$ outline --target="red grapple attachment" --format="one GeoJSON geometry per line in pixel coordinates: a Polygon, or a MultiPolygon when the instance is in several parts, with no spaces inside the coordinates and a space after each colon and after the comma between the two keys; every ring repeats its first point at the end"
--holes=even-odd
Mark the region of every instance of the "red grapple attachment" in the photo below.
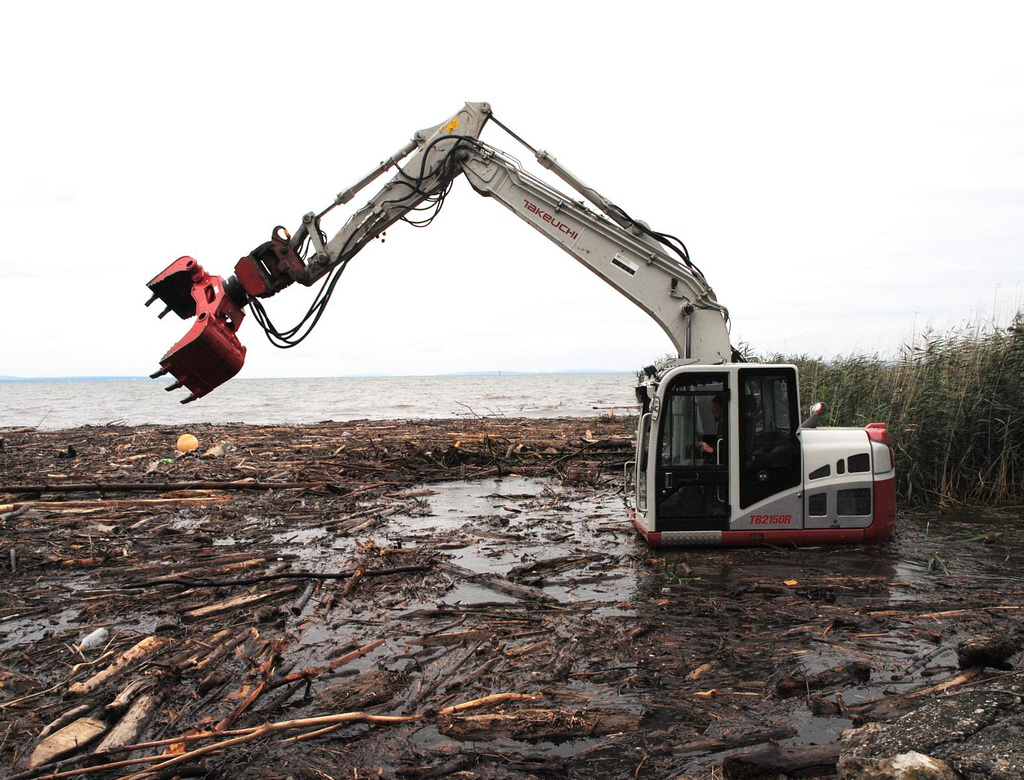
{"type": "Polygon", "coordinates": [[[243,364],[246,351],[235,334],[244,316],[242,309],[230,296],[222,277],[209,275],[193,258],[185,256],[178,259],[147,284],[153,294],[146,306],[160,298],[168,307],[158,316],[162,317],[172,310],[183,319],[197,317],[189,332],[168,351],[160,361],[161,369],[153,374],[152,379],[170,373],[178,380],[166,388],[169,392],[185,385],[192,393],[181,402],[188,403],[205,395],[237,374],[243,364]]]}

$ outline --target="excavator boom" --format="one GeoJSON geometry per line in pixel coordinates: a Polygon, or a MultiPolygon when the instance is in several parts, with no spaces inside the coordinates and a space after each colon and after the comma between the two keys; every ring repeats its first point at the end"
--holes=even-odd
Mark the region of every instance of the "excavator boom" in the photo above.
{"type": "Polygon", "coordinates": [[[478,194],[495,199],[640,307],[664,329],[681,357],[708,363],[727,363],[732,357],[725,310],[678,240],[651,230],[574,176],[547,152],[530,149],[543,167],[553,172],[580,195],[574,199],[526,172],[514,157],[481,141],[479,135],[493,114],[488,103],[467,103],[461,110],[438,125],[416,132],[412,140],[337,197],[324,211],[307,213],[293,235],[279,225],[269,240],[239,260],[229,279],[208,275],[190,258],[180,258],[148,284],[152,293],[182,318],[198,317],[188,334],[163,356],[157,376],[170,372],[177,380],[168,390],[186,386],[191,392],[183,404],[201,397],[239,372],[246,352],[235,335],[247,304],[273,344],[287,348],[298,343],[318,321],[338,277],[351,258],[394,223],[428,207],[439,208],[454,179],[463,175],[478,194]],[[274,326],[261,301],[296,282],[309,287],[330,274],[304,321],[285,331],[274,326]],[[397,173],[328,240],[321,226],[322,218],[393,167],[397,173]],[[598,211],[591,210],[581,198],[586,198],[598,211]]]}

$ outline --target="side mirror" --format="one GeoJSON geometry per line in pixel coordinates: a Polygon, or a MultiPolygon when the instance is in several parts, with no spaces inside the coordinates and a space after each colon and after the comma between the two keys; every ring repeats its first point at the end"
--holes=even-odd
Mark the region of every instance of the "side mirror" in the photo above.
{"type": "Polygon", "coordinates": [[[811,406],[809,415],[800,426],[801,429],[806,429],[815,428],[818,426],[819,416],[827,413],[827,406],[824,402],[820,401],[811,406]]]}

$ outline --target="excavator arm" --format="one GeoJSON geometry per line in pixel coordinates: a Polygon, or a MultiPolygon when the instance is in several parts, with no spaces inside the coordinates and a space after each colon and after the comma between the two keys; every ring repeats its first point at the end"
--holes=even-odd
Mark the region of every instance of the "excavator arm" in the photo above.
{"type": "MultiPolygon", "coordinates": [[[[474,149],[460,151],[464,175],[477,192],[495,199],[573,257],[651,316],[669,336],[680,358],[711,364],[730,362],[732,355],[727,326],[727,310],[721,306],[700,271],[670,252],[665,244],[643,224],[631,221],[618,207],[581,184],[573,187],[587,193],[623,225],[590,210],[584,203],[572,200],[521,168],[514,160],[495,149],[482,145],[474,149]]],[[[579,182],[543,150],[536,157],[568,182],[579,182]]]]}
{"type": "Polygon", "coordinates": [[[307,213],[293,235],[279,225],[269,240],[239,260],[228,280],[208,274],[192,257],[181,257],[148,283],[154,301],[161,298],[167,306],[161,317],[172,310],[184,319],[197,317],[187,335],[165,354],[154,377],[170,373],[177,379],[167,390],[185,386],[192,392],[182,403],[198,399],[238,373],[246,352],[236,335],[246,305],[276,346],[289,347],[301,342],[318,321],[346,264],[367,244],[400,219],[412,222],[418,212],[438,209],[454,179],[463,174],[477,193],[495,199],[639,306],[665,330],[681,358],[712,364],[728,362],[733,357],[728,335],[728,315],[679,240],[651,230],[579,180],[545,152],[532,149],[538,161],[604,213],[598,213],[526,172],[516,159],[478,139],[492,112],[487,103],[469,103],[442,124],[417,132],[412,140],[346,191],[341,192],[324,211],[307,213]],[[295,282],[308,286],[324,280],[303,321],[286,331],[275,327],[261,301],[295,282]],[[328,240],[321,226],[322,218],[393,167],[399,171],[328,240]]]}

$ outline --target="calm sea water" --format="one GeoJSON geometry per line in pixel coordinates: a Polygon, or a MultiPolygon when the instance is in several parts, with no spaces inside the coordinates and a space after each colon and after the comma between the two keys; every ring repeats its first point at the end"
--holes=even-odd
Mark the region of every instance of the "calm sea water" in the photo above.
{"type": "Polygon", "coordinates": [[[188,406],[179,404],[186,391],[164,392],[165,380],[0,382],[0,428],[28,426],[50,429],[116,423],[133,425],[238,422],[255,424],[308,423],[326,420],[381,419],[417,419],[486,416],[533,417],[591,416],[610,413],[625,414],[635,412],[634,375],[626,374],[542,374],[376,378],[235,379],[188,406]]]}

